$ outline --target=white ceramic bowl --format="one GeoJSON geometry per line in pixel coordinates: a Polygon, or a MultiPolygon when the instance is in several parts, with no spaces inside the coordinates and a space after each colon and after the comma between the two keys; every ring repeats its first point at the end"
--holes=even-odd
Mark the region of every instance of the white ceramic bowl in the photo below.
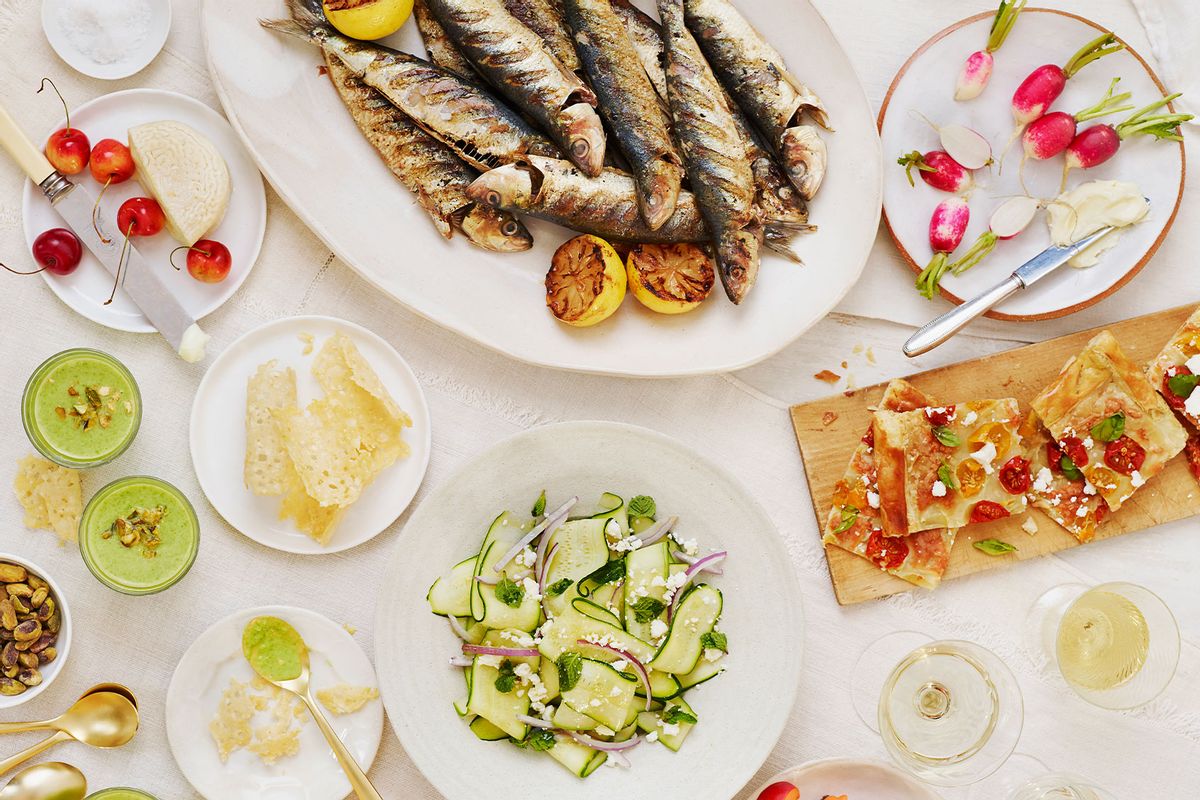
{"type": "Polygon", "coordinates": [[[0,695],[0,709],[14,708],[36,697],[52,684],[62,671],[69,655],[72,633],[72,624],[69,608],[60,586],[43,568],[25,558],[8,553],[0,553],[0,562],[8,562],[21,566],[47,583],[61,615],[61,624],[58,639],[55,646],[58,654],[54,661],[40,668],[43,679],[39,685],[28,689],[23,693],[15,696],[0,695]]]}
{"type": "MultiPolygon", "coordinates": [[[[42,0],[42,26],[48,41],[60,58],[76,71],[95,78],[115,80],[130,76],[140,71],[150,64],[162,49],[167,39],[172,19],[171,0],[145,0],[148,11],[147,30],[136,46],[128,49],[121,57],[113,61],[101,62],[81,51],[81,43],[77,37],[72,37],[64,26],[60,12],[66,5],[66,0],[42,0]]],[[[143,0],[123,0],[127,4],[139,3],[143,0]]]]}
{"type": "Polygon", "coordinates": [[[748,800],[756,800],[767,787],[777,782],[789,782],[796,786],[802,800],[814,800],[828,794],[845,795],[852,800],[941,800],[933,790],[891,765],[875,761],[840,758],[827,758],[813,761],[780,772],[758,787],[748,800]]]}

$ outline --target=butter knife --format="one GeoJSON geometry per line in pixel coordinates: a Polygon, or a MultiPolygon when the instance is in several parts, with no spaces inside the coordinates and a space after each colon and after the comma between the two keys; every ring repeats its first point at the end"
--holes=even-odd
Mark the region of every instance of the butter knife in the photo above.
{"type": "MultiPolygon", "coordinates": [[[[87,187],[74,183],[58,172],[20,129],[4,108],[0,105],[0,143],[30,179],[37,185],[79,240],[115,278],[121,259],[123,236],[106,232],[103,218],[96,218],[103,237],[93,226],[93,211],[97,197],[87,187]]],[[[200,328],[196,320],[174,295],[163,279],[162,272],[151,267],[131,243],[126,252],[122,287],[150,322],[185,361],[194,362],[204,358],[204,349],[209,337],[200,328]]]]}
{"type": "Polygon", "coordinates": [[[1107,225],[1076,242],[1065,246],[1051,246],[1025,263],[1004,280],[975,297],[955,307],[931,321],[916,331],[905,343],[902,348],[903,353],[910,358],[926,353],[948,340],[969,323],[1018,291],[1029,287],[1053,272],[1096,241],[1116,228],[1107,225]]]}

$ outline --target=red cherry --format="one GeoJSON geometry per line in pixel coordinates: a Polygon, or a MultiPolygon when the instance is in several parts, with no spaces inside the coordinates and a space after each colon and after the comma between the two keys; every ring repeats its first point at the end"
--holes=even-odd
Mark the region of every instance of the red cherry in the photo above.
{"type": "Polygon", "coordinates": [[[232,262],[231,255],[227,247],[219,242],[212,240],[203,239],[196,242],[188,251],[186,261],[189,274],[198,281],[209,283],[216,283],[225,279],[231,270],[232,262]]]}
{"type": "Polygon", "coordinates": [[[129,148],[124,144],[114,139],[102,139],[92,148],[89,165],[93,178],[98,182],[108,184],[118,184],[126,181],[133,176],[136,168],[129,148]]]}
{"type": "Polygon", "coordinates": [[[55,132],[49,137],[44,151],[47,159],[58,172],[65,175],[74,175],[80,173],[88,165],[91,149],[88,137],[80,130],[71,126],[68,106],[52,81],[45,77],[37,93],[42,92],[47,82],[51,85],[63,105],[66,118],[66,127],[55,132]]]}
{"type": "Polygon", "coordinates": [[[120,232],[129,236],[146,237],[153,236],[159,233],[165,225],[165,216],[158,202],[152,198],[146,197],[134,197],[127,200],[120,206],[117,216],[118,228],[120,232]]]}
{"type": "Polygon", "coordinates": [[[32,248],[33,257],[43,269],[53,274],[63,276],[71,274],[78,266],[82,257],[82,247],[80,241],[72,231],[64,228],[55,228],[44,232],[35,239],[32,248]]]}
{"type": "Polygon", "coordinates": [[[769,786],[759,794],[757,800],[799,800],[799,791],[797,787],[790,783],[786,782],[777,782],[769,786]]]}

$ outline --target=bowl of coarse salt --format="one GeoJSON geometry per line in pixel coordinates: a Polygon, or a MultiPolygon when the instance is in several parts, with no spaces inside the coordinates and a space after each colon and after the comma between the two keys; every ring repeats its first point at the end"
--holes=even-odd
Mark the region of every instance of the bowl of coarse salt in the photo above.
{"type": "Polygon", "coordinates": [[[127,77],[140,71],[156,57],[166,42],[171,23],[171,0],[44,0],[42,7],[42,24],[49,43],[61,59],[78,72],[96,78],[114,80],[127,77]]]}

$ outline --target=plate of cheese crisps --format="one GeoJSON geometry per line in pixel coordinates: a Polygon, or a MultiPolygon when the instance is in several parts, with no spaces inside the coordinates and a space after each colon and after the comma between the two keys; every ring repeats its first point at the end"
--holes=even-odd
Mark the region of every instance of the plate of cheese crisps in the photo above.
{"type": "Polygon", "coordinates": [[[232,526],[261,544],[288,552],[309,554],[338,552],[368,541],[391,524],[407,507],[423,480],[430,453],[430,417],[421,387],[408,365],[387,342],[358,325],[328,317],[292,317],[268,323],[241,336],[215,360],[196,393],[191,418],[190,439],[193,463],[200,484],[212,505],[232,526]]]}

